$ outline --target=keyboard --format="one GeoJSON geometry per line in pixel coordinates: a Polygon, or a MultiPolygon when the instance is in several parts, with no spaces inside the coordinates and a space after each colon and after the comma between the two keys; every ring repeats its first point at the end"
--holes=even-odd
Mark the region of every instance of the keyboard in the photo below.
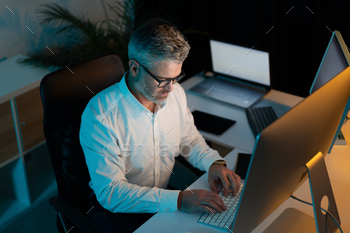
{"type": "Polygon", "coordinates": [[[221,101],[227,103],[244,108],[248,108],[261,98],[266,94],[266,90],[261,89],[247,86],[243,84],[237,83],[230,81],[223,80],[218,78],[209,78],[204,81],[197,85],[196,85],[189,90],[192,92],[197,93],[206,97],[221,101]]]}
{"type": "Polygon", "coordinates": [[[197,222],[216,227],[221,228],[226,230],[231,228],[230,227],[233,222],[236,212],[238,203],[239,203],[241,193],[243,186],[244,182],[243,184],[242,182],[238,192],[236,196],[231,195],[233,194],[231,189],[227,197],[224,196],[224,191],[223,187],[219,192],[218,195],[221,197],[225,204],[227,208],[227,210],[221,213],[217,212],[212,213],[210,212],[203,212],[203,213],[197,222]]]}
{"type": "Polygon", "coordinates": [[[248,119],[249,124],[252,130],[254,135],[257,136],[260,132],[277,119],[277,117],[272,107],[268,106],[270,107],[247,108],[246,111],[246,115],[248,119]]]}
{"type": "Polygon", "coordinates": [[[257,99],[261,97],[261,92],[255,91],[242,86],[231,83],[230,82],[216,81],[215,84],[215,90],[223,93],[228,94],[231,96],[235,96],[241,98],[249,100],[253,100],[257,99]]]}

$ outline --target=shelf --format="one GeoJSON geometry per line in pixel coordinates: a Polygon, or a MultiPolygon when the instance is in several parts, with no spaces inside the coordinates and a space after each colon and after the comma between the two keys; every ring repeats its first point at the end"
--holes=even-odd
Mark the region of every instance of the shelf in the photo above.
{"type": "Polygon", "coordinates": [[[36,203],[46,199],[49,196],[56,192],[57,192],[57,186],[54,173],[48,151],[46,143],[45,143],[33,150],[29,153],[25,155],[25,162],[28,180],[31,199],[31,203],[36,203]]]}
{"type": "Polygon", "coordinates": [[[11,157],[5,161],[0,164],[0,169],[6,166],[16,160],[20,158],[21,157],[20,154],[18,154],[16,155],[11,157]]]}
{"type": "Polygon", "coordinates": [[[17,107],[18,115],[22,138],[24,150],[28,150],[44,140],[43,125],[43,109],[40,95],[40,91],[39,87],[36,88],[21,95],[16,98],[16,103],[17,107]]]}
{"type": "Polygon", "coordinates": [[[25,156],[29,155],[32,151],[37,150],[37,149],[47,143],[46,142],[44,139],[43,141],[39,142],[39,143],[28,150],[26,150],[23,152],[24,156],[25,156]]]}
{"type": "Polygon", "coordinates": [[[22,156],[4,166],[0,170],[0,177],[6,177],[6,179],[0,179],[0,229],[5,226],[12,223],[18,218],[42,202],[47,201],[50,197],[57,196],[57,186],[46,143],[41,143],[40,145],[35,147],[25,154],[25,166],[23,166],[22,156]]]}
{"type": "Polygon", "coordinates": [[[24,65],[18,63],[19,59],[27,58],[27,56],[21,55],[17,55],[4,61],[0,62],[1,77],[0,80],[0,103],[5,102],[39,86],[41,80],[44,76],[53,70],[46,68],[41,68],[24,65]]]}
{"type": "Polygon", "coordinates": [[[17,155],[19,153],[16,135],[13,119],[11,108],[11,104],[8,100],[7,102],[0,104],[0,167],[2,167],[2,164],[6,162],[17,155]]]}
{"type": "Polygon", "coordinates": [[[0,224],[1,225],[15,216],[21,213],[30,206],[30,198],[28,193],[28,189],[25,170],[23,165],[23,161],[21,157],[9,163],[5,166],[0,169],[0,224]]]}
{"type": "Polygon", "coordinates": [[[0,62],[1,77],[0,80],[0,232],[3,227],[16,219],[42,202],[47,200],[51,197],[57,195],[57,187],[54,174],[46,146],[43,130],[43,110],[40,92],[40,85],[41,79],[51,70],[20,65],[17,61],[26,57],[22,55],[19,55],[0,62]]]}
{"type": "Polygon", "coordinates": [[[0,192],[0,226],[1,226],[20,214],[30,207],[30,205],[23,202],[17,199],[12,196],[2,192],[0,192]]]}

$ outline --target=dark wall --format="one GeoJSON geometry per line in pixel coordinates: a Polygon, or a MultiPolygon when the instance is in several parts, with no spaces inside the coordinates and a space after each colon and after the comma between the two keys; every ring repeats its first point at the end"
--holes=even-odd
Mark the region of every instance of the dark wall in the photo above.
{"type": "Polygon", "coordinates": [[[184,65],[184,69],[190,76],[202,70],[210,68],[209,36],[253,47],[265,49],[270,51],[271,65],[272,88],[301,96],[307,96],[313,80],[333,30],[339,30],[345,42],[350,46],[350,21],[349,17],[350,1],[336,1],[332,0],[314,1],[304,1],[300,3],[296,1],[283,1],[277,0],[257,1],[199,0],[179,0],[175,1],[165,0],[148,0],[146,5],[143,1],[142,10],[137,11],[136,18],[148,11],[168,11],[163,18],[170,20],[184,32],[188,29],[197,30],[201,33],[185,33],[192,48],[189,56],[184,65]]]}

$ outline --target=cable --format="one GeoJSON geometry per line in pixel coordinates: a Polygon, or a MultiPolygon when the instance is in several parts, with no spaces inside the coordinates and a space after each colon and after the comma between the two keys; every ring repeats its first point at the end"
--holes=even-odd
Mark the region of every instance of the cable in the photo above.
{"type": "MultiPolygon", "coordinates": [[[[327,213],[333,220],[337,226],[341,233],[343,233],[342,228],[341,229],[340,225],[335,218],[329,211],[324,209],[324,208],[321,207],[321,209],[327,213]]],[[[307,204],[313,206],[313,204],[305,201],[298,198],[293,195],[290,196],[290,197],[305,204],[307,204]]]]}

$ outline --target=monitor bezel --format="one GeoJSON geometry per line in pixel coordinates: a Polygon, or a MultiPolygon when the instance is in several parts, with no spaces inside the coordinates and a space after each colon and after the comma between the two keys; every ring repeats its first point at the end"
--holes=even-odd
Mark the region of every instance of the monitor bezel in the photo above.
{"type": "MultiPolygon", "coordinates": [[[[317,71],[311,87],[309,91],[309,94],[311,94],[316,90],[313,90],[318,77],[320,71],[323,65],[325,59],[328,53],[330,47],[333,40],[336,39],[338,46],[342,52],[344,60],[345,60],[348,66],[350,65],[350,54],[348,49],[346,45],[340,32],[336,30],[332,33],[332,35],[328,43],[327,47],[317,71]]],[[[331,77],[330,81],[332,79],[331,77]]]]}
{"type": "MultiPolygon", "coordinates": [[[[343,56],[344,59],[348,66],[350,65],[350,55],[349,51],[341,34],[339,31],[335,30],[332,34],[325,52],[318,69],[312,85],[309,92],[311,94],[317,90],[313,90],[318,77],[320,71],[322,67],[326,56],[327,56],[328,52],[328,51],[333,40],[336,40],[338,46],[342,52],[343,56]]],[[[350,96],[342,117],[339,125],[335,135],[329,149],[327,153],[330,154],[336,141],[338,136],[341,131],[341,128],[350,109],[350,96]]],[[[328,82],[334,78],[333,76],[328,82]]]]}

